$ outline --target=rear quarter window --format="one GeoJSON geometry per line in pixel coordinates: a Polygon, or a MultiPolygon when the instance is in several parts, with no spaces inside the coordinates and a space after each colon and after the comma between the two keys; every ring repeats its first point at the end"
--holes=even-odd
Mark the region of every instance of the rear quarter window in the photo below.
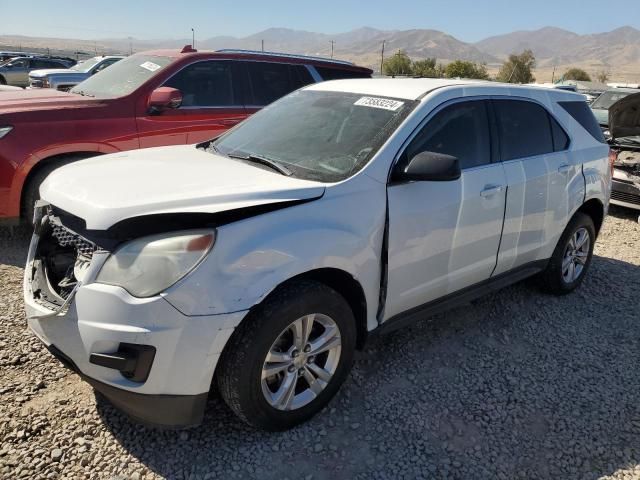
{"type": "Polygon", "coordinates": [[[558,102],[558,104],[578,122],[593,138],[602,143],[606,143],[606,141],[602,131],[593,113],[585,101],[565,101],[563,102],[558,102]]]}

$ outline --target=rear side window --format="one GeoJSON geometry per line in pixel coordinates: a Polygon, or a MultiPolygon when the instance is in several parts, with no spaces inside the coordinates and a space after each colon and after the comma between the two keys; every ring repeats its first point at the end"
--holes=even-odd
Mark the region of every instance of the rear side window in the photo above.
{"type": "Polygon", "coordinates": [[[450,155],[459,159],[461,169],[474,167],[490,163],[491,154],[489,127],[487,109],[485,101],[469,101],[454,104],[446,107],[435,115],[422,129],[412,141],[405,151],[401,162],[406,162],[419,153],[427,151],[450,155]]]}
{"type": "Polygon", "coordinates": [[[593,138],[602,143],[606,143],[606,141],[602,131],[592,111],[584,101],[567,101],[565,102],[558,102],[560,106],[572,116],[593,138]]]}
{"type": "Polygon", "coordinates": [[[298,81],[293,82],[291,73],[288,64],[261,62],[246,62],[253,98],[249,103],[256,106],[262,106],[267,105],[298,88],[298,81]]]}
{"type": "Polygon", "coordinates": [[[532,102],[516,100],[493,100],[498,124],[500,142],[501,160],[506,161],[520,158],[524,158],[554,152],[554,146],[548,112],[542,107],[532,102]]]}
{"type": "Polygon", "coordinates": [[[357,78],[370,78],[370,74],[365,73],[358,71],[343,69],[327,67],[315,66],[316,70],[324,80],[350,79],[357,78]]]}
{"type": "Polygon", "coordinates": [[[570,139],[564,130],[559,124],[553,117],[554,116],[549,115],[549,120],[551,124],[552,133],[554,149],[555,152],[562,151],[568,149],[570,143],[570,139]]]}
{"type": "Polygon", "coordinates": [[[181,91],[183,98],[182,107],[217,107],[234,106],[240,102],[235,102],[232,75],[232,61],[202,61],[187,66],[166,82],[164,86],[175,88],[181,91]]]}

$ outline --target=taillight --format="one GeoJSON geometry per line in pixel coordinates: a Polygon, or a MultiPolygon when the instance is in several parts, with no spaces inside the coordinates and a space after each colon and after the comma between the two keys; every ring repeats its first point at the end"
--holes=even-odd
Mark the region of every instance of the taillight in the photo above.
{"type": "Polygon", "coordinates": [[[612,177],[613,175],[614,167],[614,163],[615,163],[618,157],[619,152],[618,151],[614,149],[610,149],[608,159],[609,157],[609,163],[612,177]]]}

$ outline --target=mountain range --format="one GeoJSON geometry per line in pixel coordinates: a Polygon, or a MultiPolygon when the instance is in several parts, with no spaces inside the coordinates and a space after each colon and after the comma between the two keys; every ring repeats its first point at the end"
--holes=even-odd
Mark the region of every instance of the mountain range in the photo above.
{"type": "MultiPolygon", "coordinates": [[[[603,70],[610,71],[614,77],[630,81],[640,81],[640,30],[630,26],[625,26],[608,32],[582,35],[555,27],[547,27],[536,30],[514,32],[490,37],[475,43],[467,43],[441,31],[426,29],[402,30],[382,30],[366,27],[334,35],[283,28],[272,28],[244,37],[219,36],[197,41],[196,48],[213,49],[231,48],[261,50],[263,43],[265,50],[309,55],[330,56],[333,47],[334,57],[353,61],[379,70],[382,42],[385,41],[385,56],[391,55],[401,49],[414,59],[433,57],[445,63],[457,59],[486,63],[490,70],[497,70],[509,54],[527,49],[533,50],[537,60],[537,73],[540,81],[540,72],[550,72],[553,67],[559,69],[577,66],[592,72],[603,70]]],[[[89,52],[128,52],[130,47],[137,51],[153,48],[175,48],[191,42],[191,39],[159,40],[113,39],[95,41],[11,36],[0,36],[0,49],[10,45],[19,45],[23,48],[48,48],[60,50],[81,50],[89,52]]]]}

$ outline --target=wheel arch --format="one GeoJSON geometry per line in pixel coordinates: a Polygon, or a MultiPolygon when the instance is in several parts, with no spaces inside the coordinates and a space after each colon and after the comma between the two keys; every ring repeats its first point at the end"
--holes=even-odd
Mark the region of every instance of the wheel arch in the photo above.
{"type": "Polygon", "coordinates": [[[365,294],[362,285],[349,273],[343,270],[331,267],[326,267],[307,271],[292,277],[282,282],[273,289],[260,303],[261,304],[271,297],[275,292],[286,285],[304,280],[311,280],[325,285],[334,290],[344,297],[349,305],[353,313],[356,323],[356,330],[357,334],[356,347],[359,349],[363,348],[367,337],[367,307],[365,294]]]}
{"type": "Polygon", "coordinates": [[[583,213],[587,215],[593,220],[596,232],[596,236],[598,235],[602,226],[604,219],[604,205],[599,199],[593,198],[584,203],[577,211],[578,212],[583,213]]]}
{"type": "Polygon", "coordinates": [[[103,153],[95,151],[79,151],[77,152],[72,152],[59,154],[44,158],[35,163],[29,171],[24,179],[20,192],[20,215],[24,220],[25,209],[26,205],[24,204],[26,195],[34,179],[41,172],[46,169],[56,168],[56,164],[58,166],[75,161],[100,155],[103,153]]]}

